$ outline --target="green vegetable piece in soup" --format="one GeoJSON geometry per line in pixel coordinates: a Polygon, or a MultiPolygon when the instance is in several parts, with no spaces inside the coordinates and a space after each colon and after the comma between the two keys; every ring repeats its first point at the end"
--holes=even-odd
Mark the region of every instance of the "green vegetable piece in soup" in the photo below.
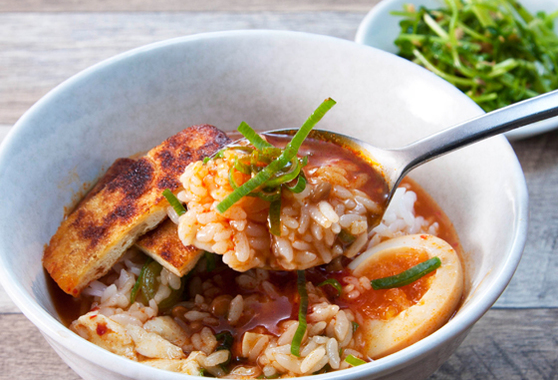
{"type": "Polygon", "coordinates": [[[399,274],[393,276],[372,280],[371,283],[374,290],[382,289],[387,289],[405,286],[417,280],[440,267],[441,265],[441,261],[437,256],[418,264],[399,274]]]}

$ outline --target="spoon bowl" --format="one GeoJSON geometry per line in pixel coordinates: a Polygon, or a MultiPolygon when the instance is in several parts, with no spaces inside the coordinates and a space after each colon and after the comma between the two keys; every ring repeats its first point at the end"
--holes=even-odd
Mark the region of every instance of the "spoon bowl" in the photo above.
{"type": "MultiPolygon", "coordinates": [[[[307,137],[333,143],[354,153],[372,166],[373,170],[380,174],[385,182],[387,190],[385,197],[375,213],[375,218],[367,224],[369,231],[380,223],[399,184],[406,175],[413,169],[431,160],[458,149],[496,135],[537,122],[558,116],[558,90],[485,114],[439,132],[403,147],[395,149],[381,149],[359,139],[336,132],[317,129],[312,129],[307,137]]],[[[297,133],[298,129],[279,129],[263,133],[264,136],[293,136],[297,133]]],[[[302,270],[327,263],[327,261],[315,261],[288,269],[302,270]]],[[[243,138],[228,145],[229,148],[248,141],[243,138]]],[[[273,269],[265,265],[263,269],[273,269]]]]}
{"type": "MultiPolygon", "coordinates": [[[[491,137],[531,124],[558,116],[558,89],[551,92],[526,100],[477,117],[417,141],[401,148],[393,149],[381,149],[359,139],[339,133],[315,129],[311,132],[310,137],[332,142],[347,148],[362,156],[368,162],[381,172],[388,186],[388,195],[383,211],[385,211],[399,184],[406,175],[413,169],[429,161],[456,150],[491,137]]],[[[294,135],[297,130],[289,129],[284,129],[267,132],[265,134],[287,134],[294,135]]]]}

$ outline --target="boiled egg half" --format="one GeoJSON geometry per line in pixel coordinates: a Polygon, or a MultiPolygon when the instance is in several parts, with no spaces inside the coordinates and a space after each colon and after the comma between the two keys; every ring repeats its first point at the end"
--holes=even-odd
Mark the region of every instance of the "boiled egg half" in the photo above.
{"type": "Polygon", "coordinates": [[[416,342],[434,332],[447,322],[454,313],[461,299],[463,290],[463,272],[459,258],[455,250],[446,241],[431,235],[420,234],[398,237],[378,244],[355,259],[349,266],[355,277],[367,276],[371,280],[376,279],[369,276],[375,266],[380,265],[412,251],[428,258],[438,257],[441,261],[441,266],[430,275],[426,282],[427,289],[416,303],[403,310],[396,315],[385,319],[379,318],[367,319],[359,328],[365,351],[370,358],[375,359],[385,356],[400,350],[416,342]]]}

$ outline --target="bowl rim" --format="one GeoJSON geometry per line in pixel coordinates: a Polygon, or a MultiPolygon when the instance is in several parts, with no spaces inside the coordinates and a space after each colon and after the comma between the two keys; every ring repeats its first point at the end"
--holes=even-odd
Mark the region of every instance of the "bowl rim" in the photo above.
{"type": "MultiPolygon", "coordinates": [[[[510,164],[512,168],[514,189],[517,193],[513,237],[508,256],[494,281],[494,286],[486,292],[482,299],[473,299],[465,313],[460,313],[431,335],[402,350],[369,364],[343,370],[343,374],[351,377],[362,378],[377,374],[388,374],[397,370],[406,363],[415,362],[426,356],[442,343],[456,337],[470,329],[475,322],[492,306],[508,284],[519,262],[526,240],[528,216],[528,194],[524,176],[519,163],[511,146],[503,136],[493,138],[514,158],[510,164]]],[[[3,255],[0,255],[0,282],[10,297],[28,319],[39,328],[41,332],[63,347],[92,363],[121,375],[134,376],[138,379],[163,378],[176,380],[184,379],[185,374],[174,373],[157,369],[116,355],[80,337],[72,332],[41,306],[20,286],[12,273],[8,271],[4,263],[3,255]]],[[[6,152],[20,126],[37,111],[46,105],[60,93],[92,75],[98,70],[123,61],[137,55],[173,45],[227,37],[242,38],[255,36],[261,34],[268,38],[301,38],[321,43],[353,45],[355,49],[373,49],[382,54],[388,54],[391,59],[402,59],[377,49],[335,37],[299,32],[267,30],[236,30],[231,31],[204,33],[174,38],[153,43],[124,52],[100,62],[74,75],[51,90],[29,109],[12,127],[0,147],[0,167],[5,166],[8,159],[6,152]]],[[[338,371],[311,377],[315,379],[332,379],[339,376],[338,371]]],[[[431,74],[435,78],[447,85],[445,81],[431,74]]]]}

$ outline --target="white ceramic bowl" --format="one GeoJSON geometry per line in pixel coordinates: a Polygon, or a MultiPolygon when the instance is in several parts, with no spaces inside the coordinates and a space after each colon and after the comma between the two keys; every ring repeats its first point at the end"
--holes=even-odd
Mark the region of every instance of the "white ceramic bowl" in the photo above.
{"type": "MultiPolygon", "coordinates": [[[[331,96],[339,103],[318,126],[352,135],[384,147],[397,147],[482,113],[476,105],[452,86],[419,67],[385,52],[351,42],[323,36],[278,31],[240,31],[197,35],[157,43],[125,53],[96,65],[73,77],[50,92],[21,118],[5,140],[0,150],[0,192],[3,206],[0,215],[0,280],[12,299],[38,328],[56,351],[83,379],[184,379],[185,375],[158,370],[114,355],[80,338],[60,323],[47,290],[41,262],[43,248],[60,223],[64,210],[85,183],[92,183],[115,158],[146,150],[191,124],[210,123],[227,130],[235,129],[243,119],[258,130],[299,126],[324,98],[331,96]]],[[[519,261],[525,240],[527,217],[527,194],[523,174],[514,153],[505,138],[497,137],[436,160],[416,170],[412,175],[436,200],[453,221],[465,251],[465,263],[468,276],[465,302],[451,321],[427,338],[399,352],[369,364],[346,370],[341,375],[348,379],[421,379],[433,373],[454,351],[474,324],[492,305],[508,283],[519,261]]],[[[313,377],[317,380],[338,378],[342,373],[336,372],[313,377]]]]}
{"type": "MultiPolygon", "coordinates": [[[[355,37],[355,42],[378,48],[394,54],[398,53],[398,48],[394,43],[401,30],[399,26],[402,17],[394,16],[389,12],[403,10],[403,4],[414,4],[418,10],[421,5],[431,9],[442,8],[446,6],[443,0],[383,0],[368,13],[360,24],[355,37]]],[[[558,128],[558,118],[554,118],[543,121],[505,133],[507,137],[512,140],[526,138],[558,128]]],[[[554,1],[542,0],[520,0],[520,2],[529,11],[534,14],[538,11],[544,11],[548,14],[558,10],[558,3],[554,1]]],[[[558,22],[554,27],[554,31],[558,34],[558,22]]]]}

